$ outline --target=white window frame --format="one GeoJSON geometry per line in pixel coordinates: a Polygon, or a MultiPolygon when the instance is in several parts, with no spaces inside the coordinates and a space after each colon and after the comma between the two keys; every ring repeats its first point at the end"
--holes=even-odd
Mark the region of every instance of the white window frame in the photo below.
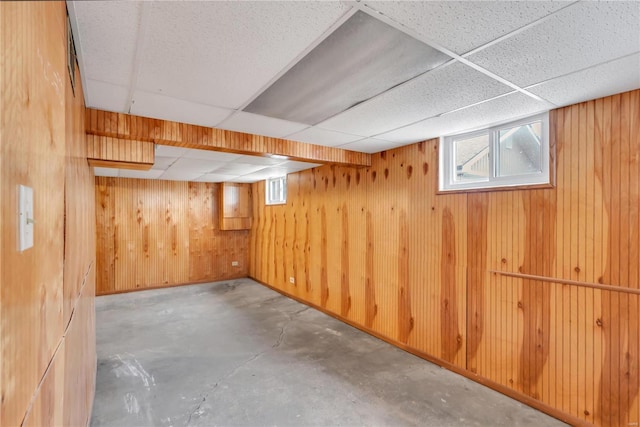
{"type": "Polygon", "coordinates": [[[474,131],[440,137],[439,158],[439,191],[444,192],[483,189],[493,189],[528,186],[552,185],[552,178],[550,156],[549,117],[548,112],[474,131]],[[497,176],[497,165],[499,161],[499,131],[531,123],[542,121],[541,142],[541,171],[527,174],[507,176],[497,176]],[[476,137],[482,135],[489,135],[489,178],[475,181],[456,181],[455,141],[476,137]]]}
{"type": "Polygon", "coordinates": [[[286,204],[287,194],[287,175],[271,178],[265,180],[265,205],[275,205],[286,204]]]}

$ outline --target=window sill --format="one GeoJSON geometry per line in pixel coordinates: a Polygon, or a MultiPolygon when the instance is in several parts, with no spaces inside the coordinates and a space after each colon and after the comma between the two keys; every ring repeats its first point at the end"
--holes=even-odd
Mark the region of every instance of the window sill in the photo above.
{"type": "Polygon", "coordinates": [[[549,183],[547,184],[539,184],[521,185],[505,186],[493,187],[479,188],[465,189],[461,188],[459,189],[437,190],[435,195],[442,195],[458,193],[472,193],[487,192],[510,191],[523,190],[546,189],[552,189],[556,188],[556,184],[549,183]]]}

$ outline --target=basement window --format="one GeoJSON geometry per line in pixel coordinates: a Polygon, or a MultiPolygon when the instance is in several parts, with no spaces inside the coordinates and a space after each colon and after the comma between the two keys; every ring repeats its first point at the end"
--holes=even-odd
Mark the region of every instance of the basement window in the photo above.
{"type": "Polygon", "coordinates": [[[266,205],[272,205],[285,204],[287,195],[287,179],[286,175],[280,177],[270,178],[265,181],[265,185],[266,205]]]}
{"type": "Polygon", "coordinates": [[[480,189],[490,189],[551,184],[549,149],[549,135],[548,112],[528,118],[467,133],[442,137],[440,145],[440,161],[439,190],[443,192],[480,189]]]}

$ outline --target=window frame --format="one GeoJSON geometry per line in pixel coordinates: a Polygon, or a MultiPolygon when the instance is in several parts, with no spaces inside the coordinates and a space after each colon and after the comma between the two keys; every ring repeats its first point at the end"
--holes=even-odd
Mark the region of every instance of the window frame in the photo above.
{"type": "Polygon", "coordinates": [[[552,163],[549,118],[549,111],[513,121],[498,124],[477,130],[444,136],[440,138],[438,193],[444,193],[462,191],[473,191],[509,189],[528,187],[553,187],[553,169],[556,165],[552,163]],[[537,172],[506,176],[497,176],[497,167],[499,160],[499,137],[500,131],[532,123],[540,121],[542,126],[541,133],[541,171],[537,172]],[[483,135],[489,135],[489,177],[485,180],[463,181],[456,181],[455,142],[459,140],[474,138],[483,135]]]}
{"type": "Polygon", "coordinates": [[[287,175],[286,175],[265,179],[265,204],[269,206],[272,205],[282,205],[287,203],[287,175]],[[280,183],[280,188],[277,195],[271,194],[272,190],[272,183],[280,183]]]}

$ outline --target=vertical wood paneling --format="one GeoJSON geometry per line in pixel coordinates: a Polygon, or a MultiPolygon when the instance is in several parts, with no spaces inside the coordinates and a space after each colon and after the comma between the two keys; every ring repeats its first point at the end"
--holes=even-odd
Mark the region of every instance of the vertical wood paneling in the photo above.
{"type": "Polygon", "coordinates": [[[324,163],[364,166],[370,164],[370,155],[366,153],[356,152],[333,147],[329,147],[248,134],[221,129],[209,128],[193,125],[99,110],[87,109],[87,131],[92,154],[97,159],[114,160],[128,162],[132,158],[134,163],[148,163],[149,156],[153,155],[152,142],[166,145],[202,149],[208,149],[252,155],[278,154],[296,160],[324,163]]]}
{"type": "MultiPolygon", "coordinates": [[[[57,387],[54,400],[63,399],[62,426],[86,425],[91,417],[96,377],[95,308],[96,263],[95,250],[96,244],[94,174],[87,161],[88,156],[87,152],[84,96],[78,67],[75,66],[75,92],[67,79],[66,85],[66,154],[64,200],[65,200],[63,285],[64,289],[64,320],[66,328],[61,345],[61,352],[57,355],[55,364],[65,366],[61,393],[57,387]]],[[[53,425],[59,424],[55,418],[53,425]]],[[[49,416],[46,421],[51,422],[49,416]]]]}
{"type": "Polygon", "coordinates": [[[554,110],[550,113],[551,137],[556,159],[556,188],[437,195],[437,140],[428,141],[373,155],[371,168],[363,169],[327,166],[295,174],[297,186],[286,206],[264,208],[262,183],[254,184],[254,224],[251,235],[251,276],[290,294],[292,289],[273,274],[273,264],[284,270],[293,259],[297,270],[309,271],[310,291],[297,290],[296,296],[401,345],[459,366],[524,398],[533,398],[549,411],[602,426],[627,426],[639,422],[639,296],[569,284],[563,280],[640,288],[640,90],[554,110]],[[296,233],[287,217],[305,217],[310,243],[308,256],[297,257],[296,233]],[[347,276],[351,305],[347,311],[343,296],[347,276]],[[533,275],[527,278],[506,276],[500,272],[533,275]]]}
{"type": "MultiPolygon", "coordinates": [[[[90,165],[100,167],[107,167],[131,169],[146,170],[150,169],[153,165],[155,160],[155,143],[147,141],[127,140],[111,137],[88,134],[86,137],[86,147],[87,157],[90,165]]],[[[126,129],[126,127],[121,127],[121,129],[126,129]]]]}
{"type": "Polygon", "coordinates": [[[169,286],[197,282],[223,280],[246,276],[249,270],[248,259],[249,231],[220,231],[219,208],[219,184],[154,180],[142,180],[104,177],[96,177],[95,184],[97,239],[97,270],[99,274],[97,284],[97,294],[105,294],[154,287],[169,286]],[[232,261],[237,261],[239,266],[232,266],[232,261]]]}
{"type": "Polygon", "coordinates": [[[2,206],[0,220],[2,240],[1,252],[0,329],[0,425],[86,425],[89,420],[95,385],[95,326],[93,319],[95,223],[93,216],[93,174],[87,163],[83,95],[77,67],[75,95],[71,87],[66,64],[66,18],[64,2],[2,2],[0,8],[2,57],[0,74],[2,88],[0,137],[2,206]],[[16,188],[21,183],[34,189],[34,247],[22,252],[17,252],[16,213],[17,209],[16,188]]]}

